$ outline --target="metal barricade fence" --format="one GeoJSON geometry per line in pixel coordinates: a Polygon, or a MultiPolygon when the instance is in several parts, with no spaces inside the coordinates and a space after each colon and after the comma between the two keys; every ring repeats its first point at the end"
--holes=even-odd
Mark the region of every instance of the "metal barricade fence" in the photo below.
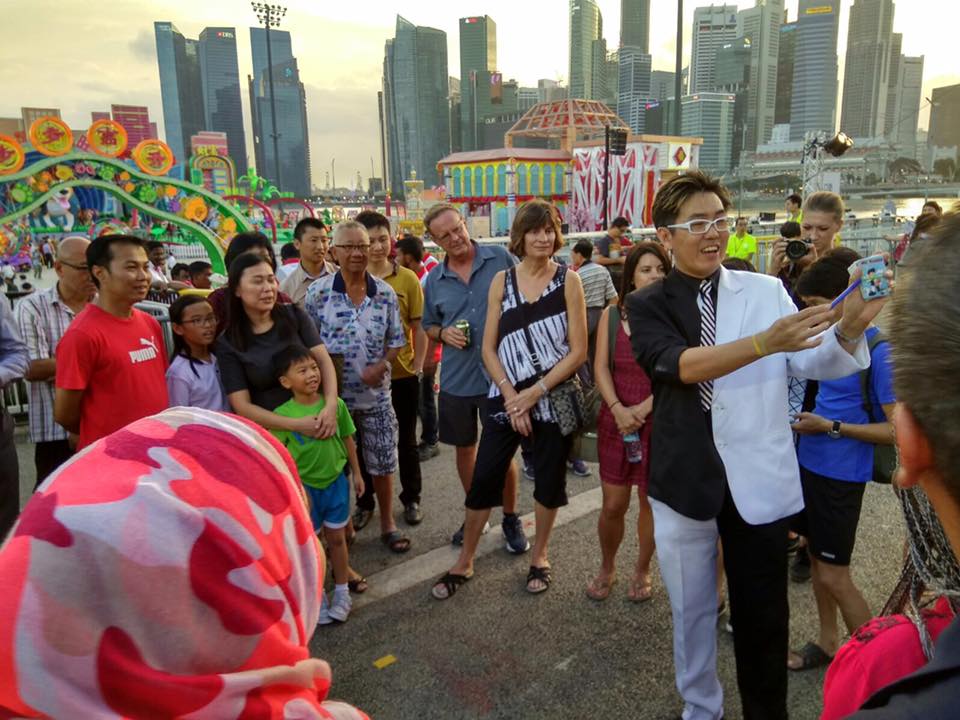
{"type": "Polygon", "coordinates": [[[169,306],[163,303],[148,301],[143,301],[135,304],[136,308],[151,315],[160,323],[167,355],[169,357],[173,348],[173,333],[169,315],[169,306]]]}

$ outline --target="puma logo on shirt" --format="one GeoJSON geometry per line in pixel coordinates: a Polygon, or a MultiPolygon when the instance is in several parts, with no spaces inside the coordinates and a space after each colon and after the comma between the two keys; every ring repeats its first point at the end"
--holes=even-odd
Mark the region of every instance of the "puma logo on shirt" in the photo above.
{"type": "Polygon", "coordinates": [[[136,364],[149,361],[158,357],[158,350],[155,341],[141,337],[139,341],[143,349],[128,351],[132,364],[136,364]]]}

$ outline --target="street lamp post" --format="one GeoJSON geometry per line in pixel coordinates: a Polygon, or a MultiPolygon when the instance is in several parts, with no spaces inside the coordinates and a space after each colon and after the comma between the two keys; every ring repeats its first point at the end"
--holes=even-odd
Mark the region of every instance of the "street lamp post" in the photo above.
{"type": "Polygon", "coordinates": [[[268,67],[267,71],[270,97],[270,101],[272,130],[271,134],[274,153],[274,163],[275,183],[278,188],[282,187],[281,182],[280,162],[278,142],[279,136],[277,125],[272,56],[270,33],[271,27],[279,27],[281,21],[286,12],[287,8],[277,4],[271,4],[256,2],[252,2],[251,5],[260,23],[264,25],[268,67]]]}

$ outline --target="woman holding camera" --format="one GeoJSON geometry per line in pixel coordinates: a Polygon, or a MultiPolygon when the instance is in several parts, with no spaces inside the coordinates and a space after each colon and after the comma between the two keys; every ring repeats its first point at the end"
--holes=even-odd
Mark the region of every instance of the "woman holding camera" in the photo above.
{"type": "Polygon", "coordinates": [[[843,225],[844,205],[842,198],[835,193],[827,191],[819,191],[809,195],[804,202],[802,216],[800,241],[806,246],[806,252],[801,255],[799,245],[790,245],[794,240],[782,237],[774,243],[768,268],[768,274],[779,277],[791,296],[801,309],[805,306],[794,293],[793,288],[799,275],[814,262],[838,244],[838,233],[843,225]]]}

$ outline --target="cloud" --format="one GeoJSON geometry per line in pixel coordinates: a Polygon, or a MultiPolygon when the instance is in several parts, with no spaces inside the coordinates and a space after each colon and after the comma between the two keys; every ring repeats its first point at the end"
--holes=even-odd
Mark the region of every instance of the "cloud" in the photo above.
{"type": "Polygon", "coordinates": [[[156,46],[154,34],[145,29],[141,29],[135,38],[128,43],[128,47],[136,59],[143,62],[155,62],[157,57],[156,52],[156,46]]]}

